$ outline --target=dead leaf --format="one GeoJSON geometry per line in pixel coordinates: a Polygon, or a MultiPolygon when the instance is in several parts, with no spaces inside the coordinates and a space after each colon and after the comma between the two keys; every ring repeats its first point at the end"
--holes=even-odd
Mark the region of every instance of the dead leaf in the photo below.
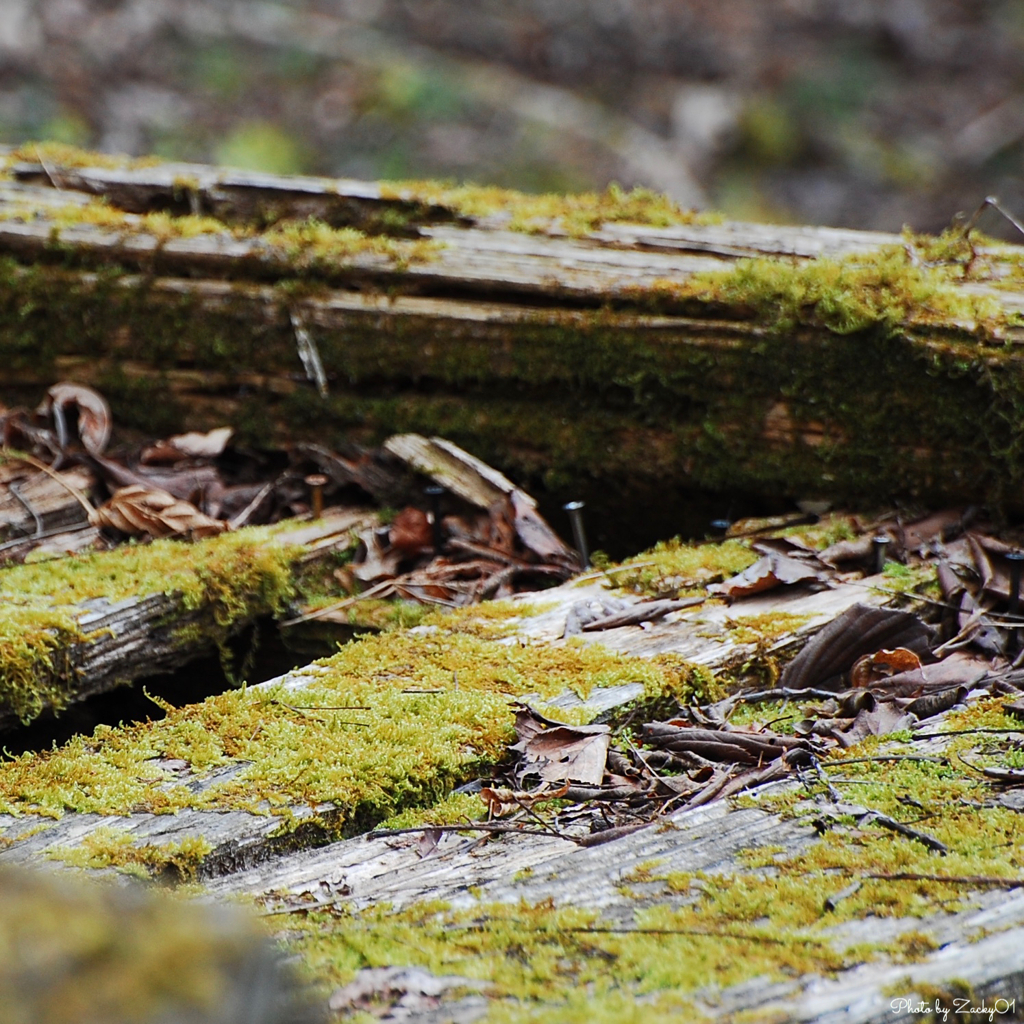
{"type": "Polygon", "coordinates": [[[570,783],[566,782],[559,789],[551,789],[545,782],[535,791],[519,791],[504,787],[482,787],[478,794],[487,806],[489,818],[503,816],[514,811],[532,807],[540,802],[560,798],[568,791],[570,783]]]}
{"type": "Polygon", "coordinates": [[[883,647],[902,647],[923,653],[929,649],[929,629],[918,617],[906,612],[855,604],[823,628],[786,667],[779,682],[780,687],[795,689],[825,687],[841,690],[841,676],[850,669],[861,655],[874,653],[883,647]]]}
{"type": "Polygon", "coordinates": [[[871,654],[862,656],[855,662],[850,674],[850,685],[854,688],[866,687],[879,680],[899,673],[910,672],[921,669],[922,663],[918,655],[906,648],[901,647],[890,650],[883,649],[871,654]]]}
{"type": "Polygon", "coordinates": [[[739,574],[719,584],[710,585],[707,589],[709,593],[717,593],[732,598],[748,596],[783,585],[791,585],[804,582],[818,581],[823,578],[822,574],[805,560],[801,560],[776,552],[771,552],[739,574]]]}
{"type": "Polygon", "coordinates": [[[389,537],[391,548],[405,556],[418,555],[424,548],[433,549],[433,534],[431,525],[426,515],[422,510],[410,506],[401,510],[390,524],[389,537]]]}
{"type": "Polygon", "coordinates": [[[416,843],[416,849],[417,855],[421,858],[426,857],[435,850],[443,833],[441,829],[435,828],[426,828],[419,836],[416,843]]]}
{"type": "Polygon", "coordinates": [[[371,582],[385,578],[391,578],[396,575],[401,558],[400,554],[384,547],[377,535],[377,530],[370,528],[356,535],[365,549],[365,553],[361,560],[352,566],[353,576],[364,582],[371,582]]]}
{"type": "Polygon", "coordinates": [[[525,707],[521,707],[516,716],[516,731],[520,741],[509,749],[522,752],[522,762],[518,769],[520,775],[537,774],[546,782],[573,781],[599,785],[603,777],[610,743],[610,728],[605,725],[573,726],[553,722],[525,707]]]}
{"type": "Polygon", "coordinates": [[[68,420],[72,411],[77,411],[77,433],[84,447],[92,456],[101,454],[109,441],[112,427],[112,419],[109,406],[104,398],[92,388],[70,382],[60,382],[50,388],[38,412],[54,419],[59,443],[62,450],[68,445],[68,420]]]}
{"type": "Polygon", "coordinates": [[[189,536],[195,539],[218,535],[228,528],[227,523],[207,516],[189,502],[176,498],[165,491],[134,485],[118,489],[107,502],[89,515],[91,525],[112,530],[132,536],[148,535],[155,538],[174,536],[189,536]]]}
{"type": "Polygon", "coordinates": [[[215,458],[222,454],[233,433],[233,427],[221,427],[205,432],[192,432],[173,436],[143,450],[141,457],[142,463],[172,463],[187,458],[215,458]]]}

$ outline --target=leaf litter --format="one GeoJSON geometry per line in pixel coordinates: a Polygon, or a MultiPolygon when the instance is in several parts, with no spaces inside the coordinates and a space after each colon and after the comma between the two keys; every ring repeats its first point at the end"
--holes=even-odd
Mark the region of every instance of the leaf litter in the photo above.
{"type": "MultiPolygon", "coordinates": [[[[234,443],[230,426],[110,447],[117,428],[104,396],[84,385],[64,380],[51,387],[36,410],[0,408],[0,565],[64,553],[109,549],[127,541],[144,542],[165,537],[193,541],[250,526],[321,515],[325,508],[397,508],[390,522],[352,537],[351,566],[335,578],[334,599],[305,610],[298,617],[327,617],[366,595],[454,607],[561,583],[578,568],[578,555],[563,543],[536,510],[535,501],[488,466],[448,442],[443,442],[450,466],[441,486],[424,467],[404,457],[402,446],[367,449],[351,446],[337,453],[317,444],[298,444],[259,452],[234,443]],[[483,508],[471,499],[481,492],[492,498],[483,508]],[[494,480],[508,485],[495,491],[494,480]]],[[[403,439],[432,444],[413,434],[403,439]]]]}

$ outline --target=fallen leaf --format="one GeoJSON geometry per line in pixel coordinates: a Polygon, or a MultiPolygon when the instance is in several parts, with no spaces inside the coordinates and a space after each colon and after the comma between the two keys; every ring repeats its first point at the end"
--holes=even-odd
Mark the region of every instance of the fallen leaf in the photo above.
{"type": "Polygon", "coordinates": [[[398,513],[390,524],[389,537],[391,548],[405,556],[419,554],[423,548],[433,549],[433,531],[427,516],[422,510],[411,506],[403,509],[398,513]]]}
{"type": "Polygon", "coordinates": [[[909,672],[921,669],[922,663],[918,655],[906,648],[901,647],[890,650],[883,649],[871,654],[861,656],[855,663],[850,674],[850,686],[856,688],[866,687],[879,680],[900,673],[909,672]]]}
{"type": "Polygon", "coordinates": [[[77,431],[84,447],[92,456],[101,454],[109,441],[112,427],[112,419],[109,405],[99,393],[88,387],[70,382],[61,382],[52,386],[47,392],[46,397],[38,410],[40,414],[53,417],[61,449],[65,448],[69,440],[67,433],[68,417],[73,410],[77,410],[77,431]]]}
{"type": "Polygon", "coordinates": [[[739,574],[721,583],[712,585],[707,588],[709,593],[716,593],[735,598],[751,595],[783,585],[791,585],[803,582],[818,581],[823,578],[822,574],[805,560],[801,560],[776,552],[771,552],[739,574]]]}
{"type": "Polygon", "coordinates": [[[91,525],[112,530],[132,536],[148,535],[155,538],[174,536],[189,536],[195,539],[218,535],[227,529],[227,523],[207,516],[189,502],[176,498],[165,491],[133,485],[118,489],[108,501],[89,515],[91,525]]]}
{"type": "Polygon", "coordinates": [[[906,612],[868,606],[858,603],[849,608],[821,630],[785,668],[779,682],[780,687],[796,689],[822,687],[841,689],[841,676],[850,669],[861,655],[874,653],[883,647],[903,647],[922,654],[929,649],[930,634],[927,626],[916,616],[906,612]]]}
{"type": "Polygon", "coordinates": [[[141,457],[142,463],[175,462],[185,458],[214,458],[222,454],[233,433],[233,427],[220,427],[207,432],[192,432],[173,436],[143,450],[141,457]]]}
{"type": "Polygon", "coordinates": [[[599,786],[603,777],[610,743],[610,728],[605,725],[573,726],[553,722],[522,706],[516,716],[516,731],[520,741],[510,748],[522,753],[522,763],[518,768],[520,776],[537,773],[545,782],[575,781],[599,786]]]}

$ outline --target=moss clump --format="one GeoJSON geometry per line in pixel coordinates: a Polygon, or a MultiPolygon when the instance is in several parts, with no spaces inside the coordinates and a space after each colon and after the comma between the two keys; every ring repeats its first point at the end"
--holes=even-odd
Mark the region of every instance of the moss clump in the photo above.
{"type": "Polygon", "coordinates": [[[134,811],[172,812],[181,808],[240,809],[289,815],[295,807],[327,808],[338,829],[349,823],[371,824],[411,806],[430,805],[457,784],[501,757],[513,730],[509,700],[533,692],[549,698],[570,689],[584,697],[592,688],[640,681],[650,695],[686,690],[678,659],[647,660],[616,655],[596,646],[577,643],[560,647],[505,645],[467,633],[447,633],[436,626],[366,637],[318,664],[313,680],[299,692],[264,687],[230,691],[185,708],[170,708],[165,719],[114,729],[102,726],[89,738],[78,736],[59,749],[19,757],[0,765],[0,812],[59,816],[66,810],[112,814],[134,811]],[[242,766],[229,780],[214,783],[197,794],[184,781],[175,784],[159,766],[159,758],[183,758],[199,776],[231,763],[242,766]]]}
{"type": "Polygon", "coordinates": [[[322,222],[312,219],[302,222],[277,225],[262,232],[259,237],[262,244],[282,251],[292,267],[299,271],[314,269],[336,269],[357,255],[368,254],[384,257],[391,261],[398,270],[411,263],[427,261],[435,257],[442,247],[440,243],[428,240],[411,241],[393,238],[383,235],[369,235],[353,227],[334,228],[322,222]]]}
{"type": "Polygon", "coordinates": [[[100,828],[84,837],[77,847],[53,847],[44,852],[46,857],[79,868],[100,868],[111,867],[146,879],[156,875],[170,876],[175,881],[193,880],[202,861],[213,849],[210,843],[201,837],[185,838],[178,842],[161,845],[135,843],[129,833],[113,828],[100,828]]]}
{"type": "Polygon", "coordinates": [[[273,970],[271,958],[258,932],[240,916],[198,907],[164,894],[108,885],[86,884],[82,880],[0,868],[0,990],[3,994],[2,1019],[13,1024],[63,1024],[67,1021],[124,1023],[160,1020],[205,1020],[219,1017],[217,1010],[232,1005],[233,990],[256,969],[273,970]]]}
{"type": "Polygon", "coordinates": [[[128,544],[115,550],[0,568],[0,706],[15,712],[26,723],[47,705],[59,709],[65,704],[76,673],[69,659],[69,648],[89,638],[78,622],[84,613],[80,603],[92,598],[104,598],[111,602],[159,593],[175,596],[186,610],[203,610],[210,619],[207,639],[221,640],[236,622],[281,610],[292,594],[291,567],[296,553],[273,541],[270,530],[251,528],[190,544],[165,539],[146,545],[128,544]]]}
{"type": "MultiPolygon", "coordinates": [[[[693,1020],[691,1000],[704,1000],[710,991],[760,977],[778,979],[835,972],[878,957],[900,963],[919,961],[939,944],[919,920],[933,914],[962,909],[972,900],[971,887],[950,879],[975,875],[1016,880],[1024,866],[1024,844],[1011,809],[982,805],[989,783],[965,768],[954,755],[979,741],[975,735],[955,738],[948,763],[912,761],[858,763],[853,781],[843,765],[824,762],[835,783],[845,782],[844,799],[871,807],[941,839],[950,851],[941,858],[920,843],[864,823],[858,828],[840,825],[794,855],[775,845],[752,849],[742,858],[745,864],[719,874],[665,872],[656,860],[640,866],[623,879],[623,892],[639,899],[631,917],[616,913],[611,931],[597,910],[540,903],[482,904],[461,911],[427,901],[396,911],[382,905],[360,912],[339,905],[326,912],[314,909],[286,920],[287,940],[302,956],[307,973],[325,986],[346,983],[362,967],[408,964],[492,982],[489,1021],[671,1019],[674,1010],[693,1020]],[[877,917],[912,919],[914,925],[881,942],[854,943],[838,925],[877,917]],[[824,903],[856,878],[862,886],[828,911],[824,903]],[[940,877],[897,879],[870,876],[900,873],[940,877]],[[906,804],[909,795],[925,809],[906,804]],[[660,882],[661,897],[651,896],[660,882]]],[[[995,698],[950,717],[948,729],[1014,727],[995,698]]],[[[890,739],[870,739],[836,758],[869,756],[890,739]]],[[[763,717],[776,717],[778,706],[753,709],[763,717]]],[[[778,800],[744,800],[768,808],[778,800]]],[[[440,804],[438,821],[449,820],[440,804]]]]}
{"type": "Polygon", "coordinates": [[[488,982],[492,1005],[488,1021],[644,1021],[668,1019],[701,1020],[693,1004],[700,988],[725,986],[763,974],[778,979],[806,972],[829,973],[857,961],[834,951],[827,942],[793,934],[781,938],[761,924],[738,925],[707,915],[705,907],[655,907],[637,912],[631,924],[608,930],[594,909],[522,903],[486,904],[458,912],[436,903],[421,903],[400,911],[378,906],[360,913],[338,908],[329,913],[312,911],[287,918],[289,944],[302,954],[306,971],[320,983],[342,984],[363,967],[415,964],[439,974],[456,974],[488,982]]]}
{"type": "Polygon", "coordinates": [[[746,543],[736,540],[727,540],[719,544],[692,544],[675,537],[673,540],[660,542],[652,548],[624,561],[619,568],[608,574],[611,581],[616,587],[636,593],[660,597],[697,592],[705,586],[741,572],[760,558],[746,543]]]}
{"type": "Polygon", "coordinates": [[[666,282],[653,285],[650,293],[680,300],[693,299],[734,309],[744,309],[776,333],[785,334],[802,327],[821,328],[842,336],[877,328],[889,333],[923,324],[962,324],[969,330],[994,331],[1006,318],[995,299],[971,295],[953,286],[956,273],[947,267],[914,265],[903,248],[883,247],[874,253],[835,259],[821,258],[805,261],[760,258],[738,261],[730,271],[699,273],[681,284],[666,282]]]}
{"type": "Polygon", "coordinates": [[[684,209],[668,197],[646,188],[623,189],[613,182],[605,191],[566,195],[556,194],[528,194],[496,186],[454,185],[425,181],[399,181],[383,185],[381,191],[384,199],[414,201],[448,210],[462,217],[481,218],[505,215],[511,230],[529,233],[541,233],[556,228],[573,237],[580,237],[597,230],[605,223],[623,222],[658,227],[715,221],[721,218],[684,209]]]}
{"type": "Polygon", "coordinates": [[[7,174],[11,166],[21,162],[36,163],[43,162],[48,165],[69,168],[93,167],[111,169],[146,168],[156,166],[163,162],[160,158],[154,157],[133,158],[126,155],[98,153],[84,150],[68,144],[49,141],[29,141],[17,146],[0,158],[0,168],[7,174]]]}
{"type": "Polygon", "coordinates": [[[770,642],[791,634],[811,621],[812,616],[781,612],[773,612],[754,615],[738,615],[726,620],[726,626],[731,640],[740,643],[759,643],[770,642]]]}

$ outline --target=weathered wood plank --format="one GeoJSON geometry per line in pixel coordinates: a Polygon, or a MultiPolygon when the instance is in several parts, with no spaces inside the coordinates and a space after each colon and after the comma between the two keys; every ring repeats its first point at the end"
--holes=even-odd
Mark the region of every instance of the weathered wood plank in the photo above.
{"type": "MultiPolygon", "coordinates": [[[[234,618],[228,623],[216,621],[217,610],[212,600],[190,608],[179,592],[143,593],[115,601],[101,596],[69,605],[59,592],[52,595],[53,607],[62,607],[73,620],[84,639],[54,646],[47,653],[47,663],[36,667],[47,683],[40,693],[47,694],[37,712],[52,707],[53,693],[59,693],[62,707],[139,678],[178,667],[206,654],[252,622],[258,611],[234,618]]],[[[364,509],[330,510],[324,518],[280,534],[266,543],[293,551],[296,567],[351,546],[353,533],[377,521],[374,513],[364,509]]],[[[19,709],[0,702],[0,729],[16,727],[19,709]]]]}

